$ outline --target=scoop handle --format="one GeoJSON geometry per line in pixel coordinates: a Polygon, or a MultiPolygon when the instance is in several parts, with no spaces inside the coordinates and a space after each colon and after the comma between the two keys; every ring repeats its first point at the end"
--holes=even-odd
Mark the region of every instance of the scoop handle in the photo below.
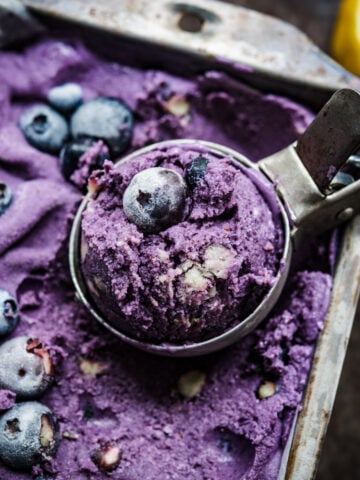
{"type": "Polygon", "coordinates": [[[258,166],[274,184],[278,194],[285,204],[292,227],[292,235],[296,246],[307,234],[316,234],[334,227],[350,218],[355,214],[360,212],[360,180],[354,182],[338,191],[332,193],[326,189],[335,175],[348,158],[360,146],[360,95],[357,91],[349,89],[343,89],[336,92],[330,99],[307,129],[298,142],[275,154],[260,161],[258,166]]]}
{"type": "Polygon", "coordinates": [[[314,181],[317,185],[320,191],[325,193],[327,188],[337,172],[346,161],[352,153],[356,151],[360,145],[360,95],[357,91],[350,89],[343,89],[337,91],[325,105],[298,141],[296,151],[314,181]]]}

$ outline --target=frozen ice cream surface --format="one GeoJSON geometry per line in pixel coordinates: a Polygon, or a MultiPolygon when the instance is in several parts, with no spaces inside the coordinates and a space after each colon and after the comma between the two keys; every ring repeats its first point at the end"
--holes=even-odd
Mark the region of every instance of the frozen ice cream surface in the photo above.
{"type": "MultiPolygon", "coordinates": [[[[101,58],[89,51],[79,38],[44,38],[22,50],[0,52],[0,181],[11,189],[12,201],[0,215],[0,286],[18,299],[20,314],[19,325],[9,337],[24,335],[39,338],[49,347],[55,368],[55,382],[40,400],[55,414],[59,424],[61,440],[56,459],[27,472],[14,471],[0,463],[0,478],[8,480],[53,479],[102,480],[110,477],[119,480],[153,480],[218,479],[275,480],[294,414],[299,407],[312,359],[314,345],[326,311],[331,291],[331,268],[334,248],[327,235],[299,252],[288,285],[275,311],[260,327],[233,347],[209,356],[191,359],[165,359],[137,351],[125,345],[95,322],[76,300],[68,272],[67,251],[69,230],[74,213],[82,197],[81,191],[63,176],[58,156],[41,151],[28,144],[17,124],[21,115],[34,105],[46,104],[50,88],[71,82],[82,86],[83,102],[99,96],[115,98],[127,105],[135,115],[131,143],[124,154],[156,141],[189,137],[218,142],[235,149],[255,160],[281,149],[296,139],[313,117],[309,111],[287,99],[258,92],[220,72],[208,72],[197,76],[182,78],[163,71],[131,67],[101,58]]],[[[129,292],[129,280],[146,283],[158,271],[150,301],[155,301],[165,310],[161,290],[169,297],[169,277],[171,268],[184,293],[196,304],[211,305],[211,289],[208,284],[239,287],[232,273],[246,268],[245,258],[256,263],[253,272],[261,287],[266,283],[260,270],[273,272],[278,258],[265,245],[253,246],[251,241],[236,235],[235,215],[223,215],[237,196],[251,197],[252,205],[261,204],[259,227],[276,249],[276,233],[267,211],[246,177],[229,164],[210,161],[204,182],[192,191],[198,202],[189,211],[187,219],[155,236],[146,237],[121,217],[122,209],[110,207],[121,203],[121,195],[109,196],[113,183],[122,189],[140,166],[136,163],[125,167],[126,179],[106,162],[105,187],[94,206],[94,218],[88,210],[84,220],[85,234],[91,222],[101,222],[95,214],[104,209],[125,225],[120,236],[116,226],[105,233],[103,246],[108,249],[111,242],[124,241],[113,251],[121,264],[140,268],[118,277],[118,299],[123,286],[130,299],[140,289],[129,292]],[[211,190],[215,176],[227,177],[229,182],[220,181],[217,195],[211,190]],[[137,255],[140,248],[144,257],[142,263],[130,262],[129,257],[137,255]],[[185,239],[193,233],[193,245],[185,239]],[[210,278],[203,275],[204,269],[211,272],[210,278]],[[209,205],[205,200],[208,195],[213,200],[209,205]]],[[[1,412],[10,408],[15,399],[9,390],[0,392],[1,412]]],[[[91,157],[80,161],[81,174],[74,173],[74,183],[81,185],[91,157]]],[[[177,299],[173,306],[178,309],[182,327],[186,329],[186,304],[177,299]]],[[[181,173],[187,160],[183,163],[163,165],[181,173]]],[[[99,278],[104,282],[109,281],[112,265],[99,278]]],[[[88,255],[97,242],[90,238],[88,255]]],[[[253,232],[254,228],[243,218],[243,224],[253,232]]],[[[136,312],[136,303],[129,301],[129,308],[136,312]]],[[[144,312],[145,321],[152,317],[144,312]]],[[[94,287],[102,289],[101,281],[94,287]]]]}
{"type": "MultiPolygon", "coordinates": [[[[89,203],[82,220],[82,269],[92,296],[105,318],[122,331],[143,339],[158,341],[183,341],[202,338],[221,332],[234,323],[243,319],[255,309],[274,282],[279,266],[282,250],[282,225],[278,212],[272,211],[261,191],[247,174],[247,168],[239,166],[228,156],[217,157],[203,147],[187,145],[160,148],[120,164],[115,168],[109,165],[103,174],[92,177],[100,191],[89,203]],[[188,187],[182,215],[178,222],[156,233],[143,232],[141,223],[129,219],[126,213],[126,192],[133,188],[131,182],[139,172],[151,175],[154,168],[165,168],[180,175],[185,183],[192,165],[200,158],[206,160],[203,176],[192,187],[188,187]]],[[[145,177],[145,183],[135,190],[131,205],[141,202],[152,180],[145,177]]],[[[165,182],[152,194],[161,198],[172,186],[165,182]]],[[[270,188],[264,178],[264,188],[270,188]]]]}

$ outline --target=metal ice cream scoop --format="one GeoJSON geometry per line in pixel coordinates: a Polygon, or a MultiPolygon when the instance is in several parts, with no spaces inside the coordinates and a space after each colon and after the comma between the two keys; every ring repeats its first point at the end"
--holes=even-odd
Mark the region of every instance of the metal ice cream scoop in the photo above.
{"type": "Polygon", "coordinates": [[[175,140],[149,146],[135,152],[122,159],[119,164],[130,161],[134,158],[156,149],[178,145],[201,145],[212,154],[220,158],[229,155],[248,169],[254,169],[264,174],[264,182],[271,182],[275,200],[278,204],[283,225],[284,243],[280,267],[273,285],[256,309],[246,318],[217,336],[198,342],[180,344],[162,343],[152,343],[133,338],[118,330],[104,318],[93,302],[80,267],[80,246],[82,214],[89,200],[89,194],[81,203],[72,227],[69,252],[71,275],[79,298],[97,320],[125,342],[148,352],[169,356],[186,357],[205,354],[219,350],[232,344],[251,331],[262,321],[275,305],[285,284],[290,266],[293,248],[298,246],[306,235],[313,235],[334,227],[347,220],[360,211],[360,181],[356,181],[338,191],[332,192],[329,186],[336,173],[360,144],[360,94],[354,90],[344,89],[336,92],[297,142],[277,153],[254,164],[236,151],[214,143],[194,140],[175,140]]]}

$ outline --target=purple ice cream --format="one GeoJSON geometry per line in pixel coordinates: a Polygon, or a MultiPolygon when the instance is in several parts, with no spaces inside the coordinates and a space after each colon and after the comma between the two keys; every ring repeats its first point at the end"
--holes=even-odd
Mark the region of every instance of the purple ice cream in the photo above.
{"type": "MultiPolygon", "coordinates": [[[[245,318],[256,308],[275,281],[282,252],[282,231],[281,220],[266,202],[261,191],[246,174],[246,168],[240,168],[230,156],[218,158],[204,148],[193,145],[158,149],[121,164],[115,169],[110,164],[103,173],[91,180],[100,190],[89,203],[82,220],[82,269],[92,296],[105,318],[122,331],[139,338],[155,341],[180,341],[202,339],[221,332],[234,323],[245,318]],[[181,183],[186,186],[187,170],[199,157],[207,163],[203,175],[192,187],[187,187],[185,203],[180,206],[181,216],[175,223],[159,232],[147,232],[146,211],[142,203],[144,195],[151,196],[149,183],[156,184],[155,168],[162,168],[179,174],[181,183]],[[145,173],[143,185],[136,188],[131,184],[139,172],[145,173]],[[127,211],[137,205],[144,218],[131,217],[127,211]],[[127,199],[126,194],[132,189],[135,193],[127,199]]],[[[161,199],[172,186],[168,180],[155,189],[152,195],[161,199]]],[[[155,226],[160,219],[155,216],[155,226]]]]}
{"type": "MultiPolygon", "coordinates": [[[[131,144],[125,153],[155,141],[186,137],[215,141],[234,148],[254,160],[278,151],[297,138],[313,117],[309,111],[287,99],[260,93],[219,72],[210,72],[191,78],[180,78],[165,72],[138,69],[103,60],[92,53],[77,39],[45,38],[22,51],[0,53],[0,176],[13,192],[12,204],[0,216],[0,287],[19,299],[20,321],[12,336],[23,335],[40,338],[49,348],[54,361],[56,376],[54,384],[40,400],[54,412],[60,427],[61,440],[56,458],[25,472],[14,471],[0,463],[0,478],[19,480],[41,477],[62,480],[99,480],[111,477],[121,480],[153,480],[218,479],[275,480],[294,414],[301,404],[301,398],[311,364],[315,341],[322,324],[330,296],[333,247],[326,236],[299,253],[286,289],[275,311],[260,327],[233,347],[206,357],[190,359],[164,359],[137,351],[123,344],[91,319],[85,309],[76,301],[68,270],[67,251],[69,228],[82,194],[75,186],[64,179],[57,156],[42,152],[28,144],[17,125],[20,116],[33,105],[46,102],[50,88],[70,81],[82,85],[84,101],[99,96],[118,98],[134,112],[135,121],[131,144]]],[[[1,409],[11,408],[15,397],[8,391],[0,391],[1,409]]],[[[109,167],[109,178],[117,177],[109,167]]]]}

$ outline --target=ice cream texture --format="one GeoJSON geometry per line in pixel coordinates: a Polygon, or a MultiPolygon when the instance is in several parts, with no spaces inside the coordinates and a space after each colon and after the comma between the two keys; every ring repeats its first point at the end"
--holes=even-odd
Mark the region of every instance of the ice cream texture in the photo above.
{"type": "MultiPolygon", "coordinates": [[[[131,159],[115,168],[108,166],[103,174],[95,175],[92,180],[100,191],[89,202],[82,221],[82,269],[91,295],[106,319],[121,331],[143,339],[154,341],[184,341],[202,339],[221,333],[229,326],[240,321],[253,312],[273,284],[279,269],[283,240],[281,219],[278,211],[272,211],[262,192],[247,173],[248,169],[237,164],[230,155],[216,156],[200,144],[177,146],[165,146],[131,159]],[[187,169],[200,157],[207,161],[204,174],[192,188],[188,188],[185,202],[181,209],[182,219],[159,232],[143,232],[141,222],[127,216],[127,192],[134,190],[129,208],[142,199],[151,180],[154,170],[160,167],[166,172],[178,174],[181,182],[185,184],[187,169]],[[131,184],[141,171],[145,181],[137,188],[131,184]]],[[[168,181],[155,189],[153,195],[161,198],[172,187],[168,181]]],[[[271,191],[270,183],[263,178],[263,188],[271,191]]],[[[145,211],[140,203],[139,214],[145,211]]],[[[262,175],[256,176],[260,185],[262,175]]]]}
{"type": "MultiPolygon", "coordinates": [[[[0,478],[23,480],[36,477],[81,480],[113,478],[125,480],[241,479],[277,479],[282,453],[295,412],[299,407],[312,359],[315,342],[329,302],[335,244],[326,236],[306,246],[297,256],[287,287],[275,311],[259,328],[232,347],[212,355],[190,359],[164,359],[137,351],[123,344],[91,319],[85,309],[76,301],[68,270],[67,245],[70,224],[82,194],[72,183],[65,180],[60,170],[58,157],[38,150],[27,143],[17,125],[18,119],[30,106],[46,102],[49,88],[70,82],[81,84],[84,101],[100,96],[120,99],[133,111],[135,124],[129,151],[156,141],[187,137],[215,141],[233,148],[255,161],[284,147],[297,138],[313,117],[308,110],[285,98],[258,92],[217,70],[182,78],[163,71],[135,68],[101,58],[90,51],[77,38],[53,36],[41,39],[23,50],[0,52],[0,176],[13,192],[12,204],[0,217],[0,286],[18,298],[21,317],[13,336],[25,335],[39,338],[50,347],[56,374],[54,385],[41,399],[54,413],[59,422],[61,439],[56,459],[34,468],[32,473],[13,471],[0,463],[0,478]]],[[[0,391],[1,408],[4,412],[15,400],[10,391],[0,391]]],[[[201,262],[212,262],[211,249],[206,260],[205,251],[201,262]]],[[[108,177],[116,178],[109,166],[108,177]]],[[[200,217],[205,208],[193,213],[200,217]]]]}

